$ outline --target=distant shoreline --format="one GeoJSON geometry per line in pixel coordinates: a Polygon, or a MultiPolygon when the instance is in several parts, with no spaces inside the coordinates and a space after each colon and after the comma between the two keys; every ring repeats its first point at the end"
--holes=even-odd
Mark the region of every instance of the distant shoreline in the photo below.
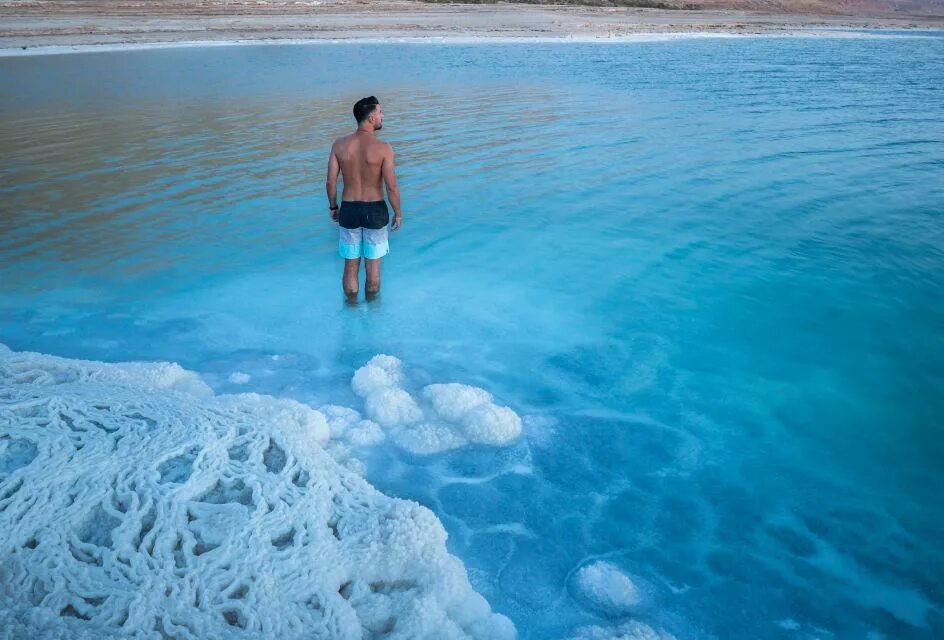
{"type": "Polygon", "coordinates": [[[788,14],[733,10],[698,10],[694,11],[536,4],[447,4],[389,0],[369,4],[346,1],[313,1],[271,0],[262,3],[245,0],[222,0],[212,3],[172,0],[161,3],[125,0],[65,3],[58,0],[0,0],[0,52],[7,56],[20,52],[45,53],[166,46],[193,46],[226,43],[413,41],[424,42],[532,41],[537,42],[600,41],[630,41],[645,37],[670,37],[718,35],[796,35],[808,29],[944,29],[944,16],[788,14]]]}
{"type": "Polygon", "coordinates": [[[261,45],[399,44],[431,44],[454,45],[485,44],[545,44],[588,43],[611,44],[639,42],[661,42],[688,39],[727,38],[814,38],[818,37],[859,39],[866,38],[896,38],[923,37],[919,34],[887,35],[865,31],[855,32],[835,30],[768,33],[727,33],[715,31],[692,31],[676,33],[663,32],[653,33],[639,33],[616,37],[560,37],[554,38],[538,37],[413,37],[363,38],[333,39],[293,39],[205,40],[101,44],[53,45],[22,48],[0,48],[0,58],[25,56],[124,51],[135,51],[159,49],[261,45]]]}

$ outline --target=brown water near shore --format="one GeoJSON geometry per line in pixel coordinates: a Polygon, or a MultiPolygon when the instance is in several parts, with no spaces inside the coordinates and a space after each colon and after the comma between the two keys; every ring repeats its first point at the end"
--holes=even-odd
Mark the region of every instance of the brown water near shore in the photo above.
{"type": "Polygon", "coordinates": [[[680,10],[541,4],[453,4],[404,1],[367,2],[302,0],[272,0],[268,1],[224,0],[197,3],[191,0],[90,2],[67,2],[60,0],[18,2],[0,2],[0,50],[26,47],[197,41],[427,37],[604,38],[643,33],[688,32],[779,33],[806,27],[847,28],[944,28],[944,3],[927,0],[897,4],[905,9],[893,11],[891,2],[876,0],[852,3],[841,0],[789,0],[763,4],[765,11],[755,10],[762,5],[754,0],[703,0],[697,4],[708,9],[680,10]]]}

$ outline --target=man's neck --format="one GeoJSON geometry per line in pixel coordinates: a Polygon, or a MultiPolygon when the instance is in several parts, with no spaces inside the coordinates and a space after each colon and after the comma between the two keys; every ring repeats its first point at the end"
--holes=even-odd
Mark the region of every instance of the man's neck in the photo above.
{"type": "Polygon", "coordinates": [[[374,132],[372,128],[360,127],[358,127],[355,132],[358,133],[365,133],[370,135],[374,135],[374,132]]]}

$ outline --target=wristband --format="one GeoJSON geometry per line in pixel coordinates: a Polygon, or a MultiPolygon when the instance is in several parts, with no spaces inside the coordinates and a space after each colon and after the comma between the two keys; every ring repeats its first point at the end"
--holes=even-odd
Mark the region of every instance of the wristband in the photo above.
{"type": "Polygon", "coordinates": [[[329,209],[333,211],[333,210],[337,210],[340,208],[337,206],[329,206],[329,209]]]}

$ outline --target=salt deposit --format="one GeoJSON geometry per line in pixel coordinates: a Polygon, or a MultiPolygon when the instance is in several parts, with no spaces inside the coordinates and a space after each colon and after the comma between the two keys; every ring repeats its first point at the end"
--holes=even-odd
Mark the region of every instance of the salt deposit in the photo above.
{"type": "Polygon", "coordinates": [[[577,587],[582,597],[594,607],[609,615],[614,616],[624,614],[640,603],[640,593],[629,577],[622,573],[619,568],[609,562],[599,561],[581,568],[577,573],[575,579],[577,587]]]}
{"type": "Polygon", "coordinates": [[[472,444],[505,445],[521,435],[522,419],[510,408],[495,404],[491,395],[483,389],[457,383],[426,385],[420,393],[421,404],[405,388],[408,382],[401,363],[397,358],[387,355],[377,355],[357,371],[352,379],[352,390],[363,398],[367,415],[391,433],[394,442],[413,453],[431,454],[472,444]]]}
{"type": "MultiPolygon", "coordinates": [[[[171,364],[106,364],[9,351],[0,347],[0,630],[0,638],[171,637],[186,639],[221,638],[514,638],[512,622],[497,613],[470,586],[463,564],[445,550],[446,532],[433,513],[415,502],[386,497],[327,451],[378,442],[384,437],[379,418],[402,429],[413,411],[406,399],[388,417],[376,401],[369,407],[377,422],[362,419],[355,410],[329,406],[322,412],[297,402],[253,394],[217,396],[192,373],[171,364]]],[[[396,359],[378,359],[372,368],[355,376],[355,385],[368,395],[400,390],[396,359]]],[[[508,416],[480,418],[487,429],[508,416]]]]}

